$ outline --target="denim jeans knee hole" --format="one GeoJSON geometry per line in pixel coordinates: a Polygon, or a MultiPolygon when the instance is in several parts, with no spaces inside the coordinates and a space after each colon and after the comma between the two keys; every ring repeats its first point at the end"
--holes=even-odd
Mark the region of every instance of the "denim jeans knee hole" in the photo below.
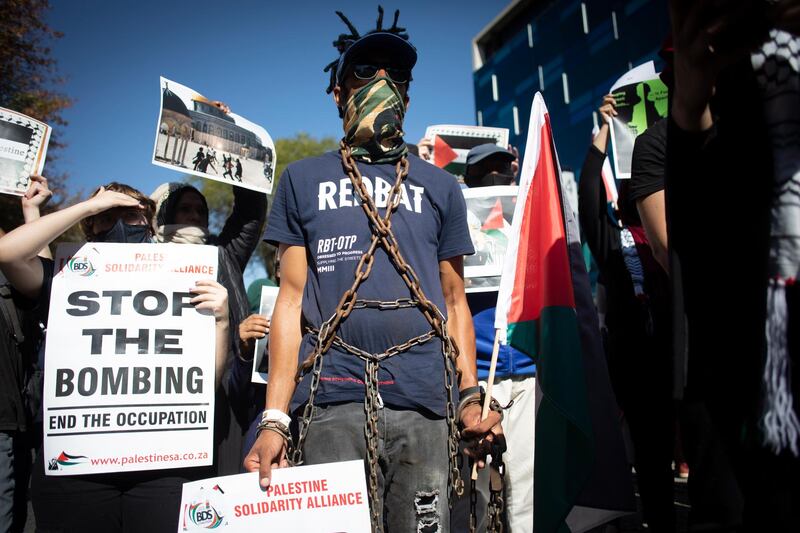
{"type": "Polygon", "coordinates": [[[429,491],[418,491],[415,496],[415,509],[418,521],[417,524],[417,533],[437,533],[439,530],[439,523],[438,506],[439,490],[429,491]]]}

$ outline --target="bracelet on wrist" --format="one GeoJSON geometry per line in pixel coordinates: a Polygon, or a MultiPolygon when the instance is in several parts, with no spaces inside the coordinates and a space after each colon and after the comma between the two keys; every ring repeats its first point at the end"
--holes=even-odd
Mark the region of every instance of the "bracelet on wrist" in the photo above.
{"type": "Polygon", "coordinates": [[[291,417],[279,409],[267,409],[263,411],[261,422],[270,421],[275,421],[280,423],[288,429],[291,424],[291,417]]]}

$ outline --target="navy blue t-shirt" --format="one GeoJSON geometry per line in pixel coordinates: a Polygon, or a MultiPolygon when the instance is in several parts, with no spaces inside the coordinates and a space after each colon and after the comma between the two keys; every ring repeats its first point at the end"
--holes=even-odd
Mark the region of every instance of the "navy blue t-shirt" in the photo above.
{"type": "MultiPolygon", "coordinates": [[[[329,152],[319,157],[305,159],[289,165],[280,179],[264,238],[267,242],[303,246],[308,250],[309,265],[303,301],[303,316],[310,325],[317,327],[332,315],[343,293],[351,287],[359,260],[370,244],[371,234],[368,220],[342,167],[339,152],[329,152]]],[[[454,176],[409,154],[409,172],[403,186],[402,201],[390,220],[404,258],[416,272],[424,293],[447,316],[439,275],[439,261],[474,252],[467,225],[465,201],[454,176]]],[[[403,409],[425,410],[437,416],[445,415],[444,365],[441,340],[435,339],[381,362],[379,374],[379,392],[386,405],[403,409]]],[[[431,327],[417,307],[382,311],[367,308],[354,310],[339,328],[338,334],[345,342],[371,353],[381,353],[393,346],[430,331],[431,327]]],[[[364,361],[333,346],[325,356],[316,403],[362,402],[364,398],[364,361]]],[[[358,289],[358,299],[391,300],[410,297],[411,293],[383,250],[378,248],[370,277],[358,289]]],[[[379,211],[384,214],[389,192],[396,179],[395,165],[358,163],[359,169],[379,211]]],[[[297,387],[292,403],[293,410],[307,401],[309,390],[308,374],[297,387]]],[[[301,362],[314,350],[314,339],[305,333],[298,356],[301,362]]]]}

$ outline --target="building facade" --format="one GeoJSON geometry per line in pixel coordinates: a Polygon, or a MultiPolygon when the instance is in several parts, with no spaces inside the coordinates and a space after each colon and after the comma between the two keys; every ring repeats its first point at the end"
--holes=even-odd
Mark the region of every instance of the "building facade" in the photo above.
{"type": "Polygon", "coordinates": [[[268,150],[263,144],[261,139],[254,133],[236,124],[233,118],[217,107],[203,100],[195,99],[193,103],[193,109],[188,110],[194,132],[193,140],[200,144],[204,144],[229,153],[263,161],[268,150]]]}
{"type": "Polygon", "coordinates": [[[579,171],[589,146],[593,126],[598,119],[596,109],[614,82],[632,67],[650,60],[655,60],[658,71],[662,64],[657,54],[669,32],[667,0],[515,0],[473,39],[473,77],[477,125],[510,128],[510,143],[524,151],[531,105],[536,90],[542,92],[549,111],[554,136],[562,168],[579,171]]]}

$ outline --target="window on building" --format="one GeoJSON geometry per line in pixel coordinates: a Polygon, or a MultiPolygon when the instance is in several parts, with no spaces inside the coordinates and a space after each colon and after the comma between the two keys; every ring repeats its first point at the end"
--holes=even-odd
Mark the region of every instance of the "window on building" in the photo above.
{"type": "Polygon", "coordinates": [[[512,110],[513,114],[513,124],[514,132],[515,136],[520,134],[519,113],[518,108],[517,106],[513,106],[512,110]]]}
{"type": "Polygon", "coordinates": [[[614,39],[617,40],[619,39],[619,36],[617,19],[615,11],[612,11],[611,14],[614,39]]]}
{"type": "Polygon", "coordinates": [[[544,79],[543,68],[540,64],[538,67],[539,83],[539,85],[540,91],[544,91],[545,88],[544,83],[544,79]]]}
{"type": "Polygon", "coordinates": [[[482,111],[478,110],[477,113],[477,122],[478,126],[483,126],[483,120],[482,111]]]}
{"type": "Polygon", "coordinates": [[[569,88],[568,81],[568,77],[566,73],[562,73],[562,81],[563,87],[564,101],[565,105],[570,103],[569,88]]]}
{"type": "Polygon", "coordinates": [[[589,32],[589,27],[587,13],[586,6],[585,2],[581,2],[581,9],[582,25],[584,34],[588,34],[589,32]]]}
{"type": "Polygon", "coordinates": [[[533,31],[532,26],[531,24],[527,24],[527,32],[528,42],[529,48],[533,48],[533,31]]]}
{"type": "Polygon", "coordinates": [[[492,74],[491,78],[492,84],[492,93],[493,101],[497,102],[498,100],[499,102],[498,82],[496,74],[492,74]]]}

